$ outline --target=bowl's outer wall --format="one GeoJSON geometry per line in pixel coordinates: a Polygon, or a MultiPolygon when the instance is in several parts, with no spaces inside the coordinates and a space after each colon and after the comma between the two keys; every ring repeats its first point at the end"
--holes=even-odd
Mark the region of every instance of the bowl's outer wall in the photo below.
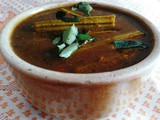
{"type": "Polygon", "coordinates": [[[149,76],[145,74],[143,78],[132,79],[131,81],[128,81],[120,83],[107,85],[93,86],[71,85],[47,84],[37,81],[36,80],[36,79],[20,73],[20,72],[10,66],[10,70],[14,72],[13,73],[18,84],[22,89],[23,93],[29,101],[39,108],[45,112],[58,118],[69,120],[69,119],[76,120],[96,120],[98,119],[107,117],[110,113],[115,112],[123,107],[127,104],[136,96],[137,90],[139,90],[143,84],[145,84],[146,80],[149,76]]]}
{"type": "Polygon", "coordinates": [[[61,119],[68,120],[70,119],[75,120],[96,120],[101,119],[106,117],[112,113],[117,111],[121,109],[126,105],[130,103],[130,101],[134,99],[137,93],[140,89],[146,82],[146,81],[150,76],[153,69],[155,69],[153,66],[152,70],[148,69],[148,71],[144,72],[146,73],[141,75],[141,77],[133,78],[129,78],[122,82],[109,84],[107,85],[90,85],[92,86],[84,85],[80,85],[54,84],[50,84],[42,82],[41,82],[35,78],[22,73],[10,65],[8,64],[10,70],[15,78],[15,79],[19,86],[22,90],[22,92],[27,99],[37,107],[43,111],[51,115],[61,119]]]}

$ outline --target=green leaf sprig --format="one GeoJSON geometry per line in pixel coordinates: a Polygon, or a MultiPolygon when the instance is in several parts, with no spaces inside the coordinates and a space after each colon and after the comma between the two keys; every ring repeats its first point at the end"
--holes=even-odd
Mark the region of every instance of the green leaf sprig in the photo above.
{"type": "Polygon", "coordinates": [[[90,40],[94,38],[86,34],[78,34],[77,37],[78,39],[83,41],[88,40],[90,40]]]}
{"type": "Polygon", "coordinates": [[[74,11],[78,11],[76,10],[83,12],[84,15],[86,16],[90,16],[90,12],[91,12],[93,8],[92,7],[89,3],[85,2],[80,2],[80,3],[75,6],[74,6],[71,8],[73,12],[74,11]]]}
{"type": "Polygon", "coordinates": [[[65,58],[66,58],[70,57],[72,53],[78,49],[79,45],[79,43],[77,42],[75,43],[74,43],[67,47],[61,52],[59,56],[65,58]]]}
{"type": "Polygon", "coordinates": [[[66,29],[63,33],[63,42],[69,45],[73,43],[76,39],[76,37],[78,34],[78,28],[74,25],[72,25],[72,26],[66,29]]]}
{"type": "Polygon", "coordinates": [[[83,44],[85,44],[94,39],[94,37],[90,36],[86,33],[87,34],[78,33],[78,28],[74,25],[71,26],[64,31],[63,32],[62,36],[60,38],[59,36],[55,38],[52,42],[53,45],[57,45],[57,47],[59,51],[59,56],[63,58],[67,58],[71,56],[73,52],[74,52],[83,44]]]}

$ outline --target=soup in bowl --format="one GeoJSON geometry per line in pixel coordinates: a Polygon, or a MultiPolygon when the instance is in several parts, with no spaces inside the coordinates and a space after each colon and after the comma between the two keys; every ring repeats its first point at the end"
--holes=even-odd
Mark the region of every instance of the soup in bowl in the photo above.
{"type": "Polygon", "coordinates": [[[35,8],[22,13],[13,18],[3,29],[1,35],[1,51],[18,84],[22,89],[23,93],[29,101],[42,110],[49,114],[62,119],[97,119],[104,118],[111,113],[121,108],[132,100],[141,86],[143,85],[156,69],[156,64],[159,58],[159,53],[160,37],[156,28],[153,24],[143,17],[131,11],[118,7],[97,2],[92,3],[80,2],[74,2],[71,4],[65,3],[54,5],[56,4],[51,4],[35,8]]]}

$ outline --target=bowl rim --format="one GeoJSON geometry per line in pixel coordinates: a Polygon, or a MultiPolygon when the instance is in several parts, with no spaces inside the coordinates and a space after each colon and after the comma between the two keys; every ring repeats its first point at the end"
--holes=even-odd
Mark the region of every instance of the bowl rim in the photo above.
{"type": "Polygon", "coordinates": [[[126,11],[132,15],[136,16],[145,22],[147,25],[152,31],[154,35],[155,39],[155,44],[153,49],[149,55],[144,59],[138,63],[128,67],[108,72],[94,73],[81,74],[79,73],[69,73],[59,72],[42,68],[33,65],[23,60],[16,55],[11,48],[10,42],[11,36],[11,34],[13,30],[16,26],[18,24],[23,20],[28,17],[39,12],[55,8],[61,7],[78,3],[79,1],[75,1],[70,3],[69,2],[65,2],[58,4],[52,3],[54,4],[48,4],[37,7],[26,11],[16,16],[6,24],[1,33],[1,38],[0,45],[2,54],[6,61],[14,68],[20,72],[27,75],[31,77],[37,78],[36,80],[52,84],[53,83],[64,84],[68,84],[99,85],[103,85],[113,83],[121,82],[127,79],[129,80],[131,78],[135,78],[142,75],[156,63],[158,61],[159,57],[160,50],[158,48],[160,45],[160,40],[159,42],[160,37],[159,33],[156,27],[148,20],[144,17],[135,12],[132,11],[118,6],[107,4],[102,2],[98,2],[94,1],[89,3],[95,3],[100,5],[107,6],[117,9],[119,9],[124,12],[126,12],[126,11]]]}

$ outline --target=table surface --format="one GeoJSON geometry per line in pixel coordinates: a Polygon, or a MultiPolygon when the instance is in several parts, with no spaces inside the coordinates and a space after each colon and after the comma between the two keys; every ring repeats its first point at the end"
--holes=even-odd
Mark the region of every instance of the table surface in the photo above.
{"type": "MultiPolygon", "coordinates": [[[[4,61],[1,55],[0,56],[0,120],[29,120],[41,120],[45,119],[50,120],[57,120],[57,119],[51,116],[46,114],[32,105],[33,104],[29,103],[21,93],[21,91],[16,84],[11,72],[8,69],[7,65],[4,61]]],[[[136,98],[129,103],[122,109],[116,111],[118,112],[112,114],[105,119],[106,120],[160,120],[160,70],[159,68],[157,73],[156,71],[155,73],[146,83],[137,94],[136,98]]],[[[53,3],[57,4],[59,2],[70,2],[73,0],[39,0],[41,1],[35,0],[0,0],[0,31],[6,23],[13,17],[22,12],[28,9],[38,6],[50,3],[53,3]]],[[[101,2],[105,2],[109,4],[113,4],[119,6],[124,7],[139,13],[154,23],[160,31],[160,0],[147,0],[143,1],[135,0],[100,0],[101,2]]]]}

